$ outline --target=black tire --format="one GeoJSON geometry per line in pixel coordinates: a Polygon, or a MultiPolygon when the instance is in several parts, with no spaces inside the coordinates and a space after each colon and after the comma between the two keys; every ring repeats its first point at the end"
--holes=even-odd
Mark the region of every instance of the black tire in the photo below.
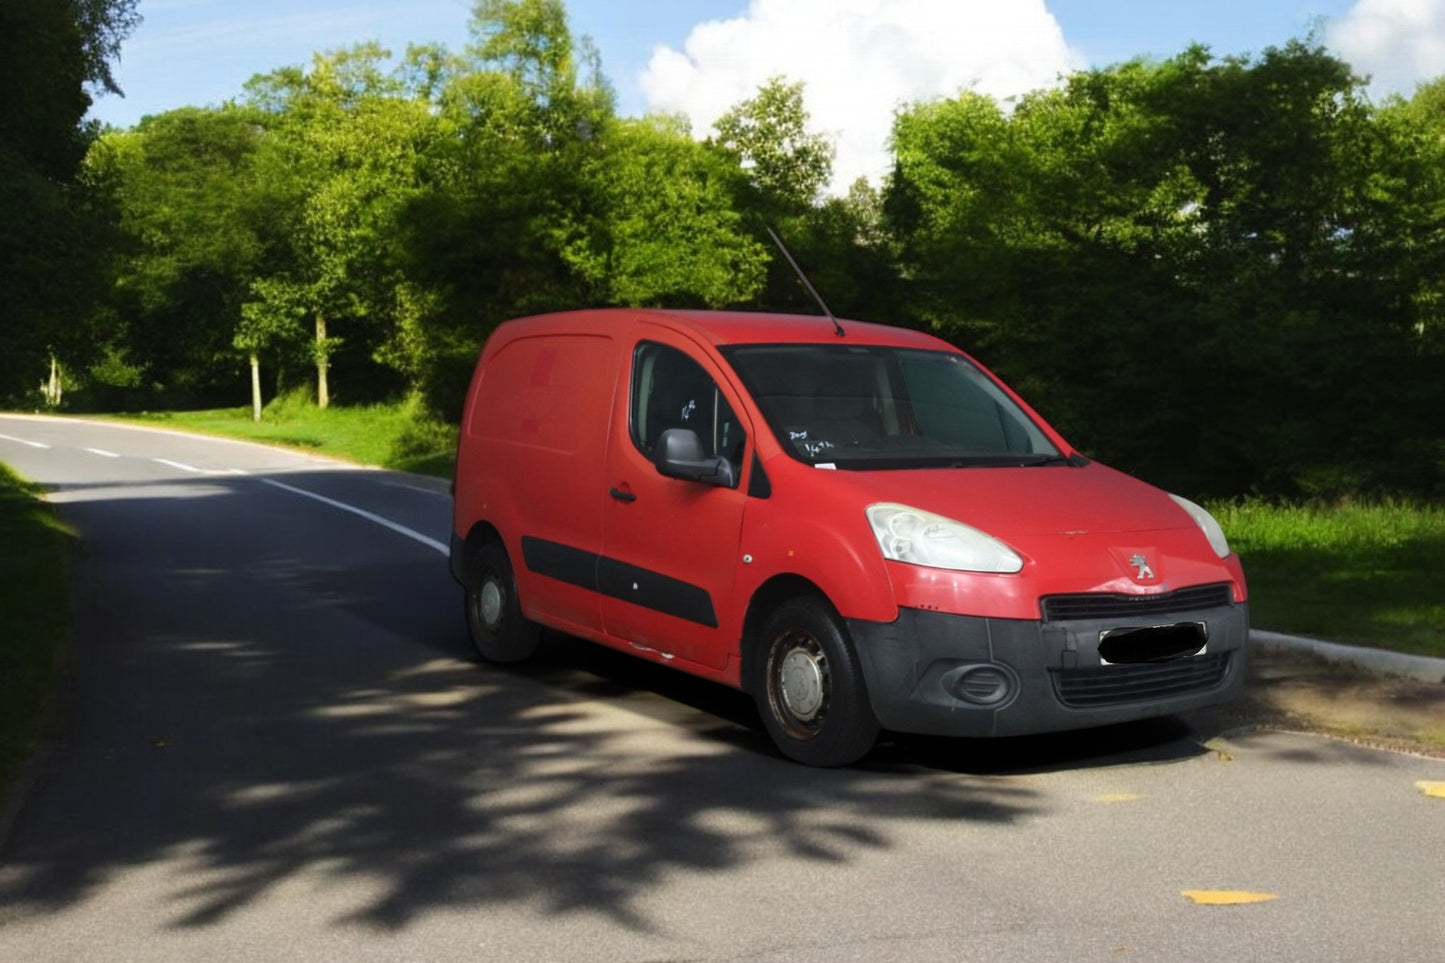
{"type": "Polygon", "coordinates": [[[465,590],[465,611],[469,632],[474,648],[482,660],[497,663],[513,663],[526,660],[535,653],[540,643],[541,627],[523,617],[521,610],[513,570],[504,547],[499,542],[491,541],[478,548],[473,561],[473,576],[465,590]]]}
{"type": "Polygon", "coordinates": [[[832,767],[848,765],[863,757],[875,744],[879,730],[846,627],[832,607],[820,598],[802,597],[781,604],[763,623],[755,660],[754,696],[767,731],[780,750],[794,760],[811,766],[832,767]]]}

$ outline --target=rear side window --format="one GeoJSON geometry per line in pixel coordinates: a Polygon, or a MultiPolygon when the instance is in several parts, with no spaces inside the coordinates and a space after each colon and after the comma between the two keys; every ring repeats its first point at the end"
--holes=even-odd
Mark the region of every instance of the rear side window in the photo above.
{"type": "Polygon", "coordinates": [[[741,424],[714,381],[698,363],[677,349],[657,343],[642,342],[634,352],[630,414],[630,430],[634,444],[651,459],[663,431],[673,428],[690,429],[698,435],[707,457],[723,456],[731,462],[736,471],[741,472],[746,436],[741,424]]]}

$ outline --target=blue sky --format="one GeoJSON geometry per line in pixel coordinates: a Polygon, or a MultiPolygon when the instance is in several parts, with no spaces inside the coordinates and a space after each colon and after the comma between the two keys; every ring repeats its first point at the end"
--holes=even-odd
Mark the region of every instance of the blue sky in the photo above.
{"type": "MultiPolygon", "coordinates": [[[[1167,57],[1198,41],[1220,55],[1254,53],[1316,30],[1330,48],[1378,81],[1371,94],[1410,93],[1415,83],[1445,73],[1445,0],[803,0],[568,0],[572,31],[594,39],[624,115],[662,109],[688,114],[698,135],[705,134],[718,113],[778,73],[804,82],[815,126],[838,140],[841,177],[876,176],[892,111],[899,103],[950,95],[967,86],[1003,98],[1048,84],[1071,68],[1106,65],[1139,56],[1167,57]]],[[[127,96],[99,98],[91,115],[115,126],[128,127],[145,115],[188,105],[213,105],[239,96],[249,76],[306,61],[315,53],[374,39],[400,53],[408,43],[439,42],[457,50],[467,44],[471,0],[161,0],[139,0],[143,22],[124,45],[116,77],[127,96]]]]}

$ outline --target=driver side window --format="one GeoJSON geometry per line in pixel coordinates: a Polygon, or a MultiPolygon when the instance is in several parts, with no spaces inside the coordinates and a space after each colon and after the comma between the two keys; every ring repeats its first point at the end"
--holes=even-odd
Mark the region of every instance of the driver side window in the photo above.
{"type": "Polygon", "coordinates": [[[717,386],[700,365],[681,351],[662,344],[643,342],[636,349],[633,362],[630,416],[630,430],[634,443],[651,460],[663,431],[672,428],[689,428],[697,434],[706,457],[724,456],[740,475],[746,438],[743,428],[717,386]]]}

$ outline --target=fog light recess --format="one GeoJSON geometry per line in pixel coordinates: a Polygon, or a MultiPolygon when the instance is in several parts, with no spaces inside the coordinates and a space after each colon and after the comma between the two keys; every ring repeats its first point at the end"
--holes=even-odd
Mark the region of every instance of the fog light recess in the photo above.
{"type": "Polygon", "coordinates": [[[946,690],[957,699],[977,706],[997,707],[1011,700],[1018,690],[1016,676],[1005,666],[994,664],[980,664],[959,667],[947,673],[942,681],[946,690]]]}

